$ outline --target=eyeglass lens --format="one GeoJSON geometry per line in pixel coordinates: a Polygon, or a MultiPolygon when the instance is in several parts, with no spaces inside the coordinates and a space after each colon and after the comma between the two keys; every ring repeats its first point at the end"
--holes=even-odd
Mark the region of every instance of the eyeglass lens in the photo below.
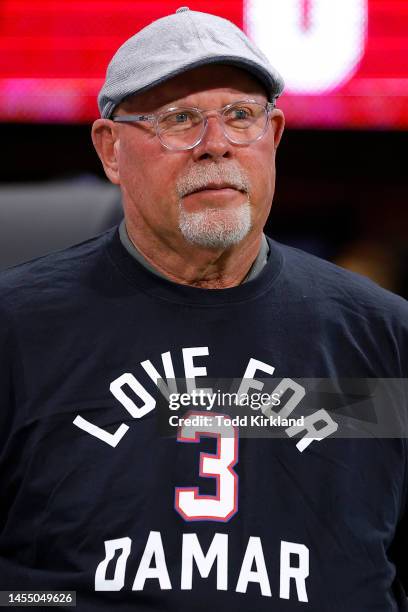
{"type": "MultiPolygon", "coordinates": [[[[158,119],[158,134],[163,144],[170,148],[181,149],[191,147],[198,143],[204,134],[205,126],[205,115],[197,109],[184,109],[180,108],[161,114],[158,119]]],[[[263,135],[267,120],[267,110],[263,105],[253,102],[241,102],[225,108],[221,115],[225,134],[234,143],[245,144],[255,141],[263,135]]]]}

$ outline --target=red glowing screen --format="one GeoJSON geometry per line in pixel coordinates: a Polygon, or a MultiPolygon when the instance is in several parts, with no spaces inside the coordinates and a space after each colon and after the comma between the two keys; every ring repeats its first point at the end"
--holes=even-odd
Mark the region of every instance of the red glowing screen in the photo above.
{"type": "MultiPolygon", "coordinates": [[[[408,0],[221,0],[190,0],[189,9],[213,13],[229,19],[245,30],[267,55],[284,77],[288,88],[278,103],[285,112],[289,126],[297,127],[372,128],[405,129],[408,125],[408,0]]],[[[154,19],[174,12],[183,3],[179,1],[103,0],[3,0],[0,4],[0,121],[45,122],[89,122],[98,116],[96,97],[102,84],[107,64],[115,51],[125,40],[154,19]]]]}

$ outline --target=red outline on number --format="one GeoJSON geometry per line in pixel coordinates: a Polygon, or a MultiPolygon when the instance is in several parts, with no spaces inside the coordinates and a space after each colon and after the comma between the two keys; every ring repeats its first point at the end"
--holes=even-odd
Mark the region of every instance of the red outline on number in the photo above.
{"type": "MultiPolygon", "coordinates": [[[[227,466],[227,470],[233,475],[234,481],[234,506],[230,513],[224,518],[211,516],[188,517],[179,506],[179,493],[186,491],[194,493],[194,499],[205,499],[220,500],[220,475],[211,473],[203,474],[202,470],[204,458],[212,458],[219,459],[221,451],[220,434],[197,430],[196,429],[194,438],[185,438],[180,434],[182,426],[178,429],[177,442],[190,443],[200,443],[201,436],[208,437],[217,438],[217,454],[200,452],[200,463],[199,476],[207,478],[216,478],[216,495],[199,495],[199,487],[176,487],[174,505],[176,511],[185,520],[189,522],[203,520],[222,522],[228,522],[238,511],[238,495],[239,483],[238,474],[232,469],[238,462],[239,439],[237,427],[233,426],[234,434],[234,460],[227,466]]],[[[191,418],[191,416],[228,416],[224,414],[216,413],[207,414],[200,412],[189,411],[184,418],[191,418]]]]}

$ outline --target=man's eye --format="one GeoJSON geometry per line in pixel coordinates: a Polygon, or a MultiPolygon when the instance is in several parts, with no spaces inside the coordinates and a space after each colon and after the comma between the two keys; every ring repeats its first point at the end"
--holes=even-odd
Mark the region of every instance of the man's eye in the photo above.
{"type": "Polygon", "coordinates": [[[178,113],[173,116],[173,118],[174,122],[179,123],[183,123],[189,120],[189,117],[188,113],[184,112],[182,113],[178,113]]]}
{"type": "Polygon", "coordinates": [[[190,111],[186,110],[172,112],[166,115],[160,120],[160,125],[163,129],[182,128],[187,128],[197,123],[197,120],[194,113],[190,111]]]}
{"type": "Polygon", "coordinates": [[[250,114],[247,109],[242,108],[238,108],[233,110],[233,118],[239,120],[244,120],[249,118],[250,114]]]}

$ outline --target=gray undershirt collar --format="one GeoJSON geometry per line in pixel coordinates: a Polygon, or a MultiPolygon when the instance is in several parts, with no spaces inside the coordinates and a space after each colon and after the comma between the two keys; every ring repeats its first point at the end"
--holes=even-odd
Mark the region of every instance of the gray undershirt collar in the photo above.
{"type": "MultiPolygon", "coordinates": [[[[135,258],[139,263],[152,273],[171,282],[174,282],[151,265],[144,257],[129,238],[124,218],[119,226],[120,239],[123,245],[131,256],[135,258]]],[[[269,246],[265,235],[263,232],[260,249],[257,256],[248,273],[241,283],[242,284],[247,282],[256,278],[266,263],[269,253],[269,246]]]]}

